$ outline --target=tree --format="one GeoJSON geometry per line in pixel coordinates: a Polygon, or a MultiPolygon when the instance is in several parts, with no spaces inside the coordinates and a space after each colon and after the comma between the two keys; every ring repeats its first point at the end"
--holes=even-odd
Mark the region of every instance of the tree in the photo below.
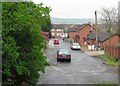
{"type": "Polygon", "coordinates": [[[51,22],[50,17],[45,17],[46,22],[45,23],[41,28],[42,31],[49,32],[49,38],[51,38],[51,32],[52,26],[51,22]]]}
{"type": "Polygon", "coordinates": [[[44,22],[50,21],[49,19],[47,20],[46,21],[45,16],[47,17],[48,16],[50,11],[48,8],[43,6],[43,4],[39,4],[37,5],[32,2],[3,2],[2,5],[2,45],[3,43],[2,50],[2,76],[3,86],[14,86],[18,85],[23,86],[21,85],[31,86],[35,85],[37,83],[39,76],[38,70],[44,72],[45,70],[45,58],[43,54],[42,50],[45,46],[45,41],[41,34],[41,27],[45,25],[46,23],[44,22]]]}
{"type": "Polygon", "coordinates": [[[66,26],[64,29],[64,37],[68,38],[68,28],[66,26]]]}
{"type": "Polygon", "coordinates": [[[51,38],[51,33],[52,25],[49,13],[51,11],[50,7],[46,7],[42,9],[45,10],[44,13],[43,18],[44,16],[44,25],[42,25],[41,30],[45,32],[49,32],[49,38],[51,38]]]}
{"type": "MultiPolygon", "coordinates": [[[[116,32],[117,34],[118,30],[118,26],[117,28],[118,22],[118,10],[114,8],[108,9],[107,8],[103,8],[101,12],[102,17],[101,20],[102,20],[105,27],[105,31],[109,33],[110,37],[112,37],[110,36],[116,32]]],[[[110,42],[109,41],[109,43],[110,43],[110,42]]]]}

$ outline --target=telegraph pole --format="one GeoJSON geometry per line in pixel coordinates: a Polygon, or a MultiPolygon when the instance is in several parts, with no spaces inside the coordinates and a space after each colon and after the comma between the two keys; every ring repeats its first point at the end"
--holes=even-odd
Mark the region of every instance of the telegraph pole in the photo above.
{"type": "Polygon", "coordinates": [[[97,11],[95,11],[95,20],[96,32],[96,51],[98,51],[98,35],[97,22],[97,11]]]}
{"type": "MultiPolygon", "coordinates": [[[[118,3],[118,33],[120,36],[120,0],[118,3]]],[[[118,41],[118,46],[120,46],[120,38],[118,41]]]]}

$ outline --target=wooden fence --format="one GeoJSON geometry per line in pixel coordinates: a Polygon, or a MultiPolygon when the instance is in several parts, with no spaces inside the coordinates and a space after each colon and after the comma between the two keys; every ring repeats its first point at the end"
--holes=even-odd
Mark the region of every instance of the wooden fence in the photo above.
{"type": "Polygon", "coordinates": [[[105,45],[105,53],[106,53],[111,56],[115,57],[116,59],[120,59],[120,47],[113,46],[105,45]]]}

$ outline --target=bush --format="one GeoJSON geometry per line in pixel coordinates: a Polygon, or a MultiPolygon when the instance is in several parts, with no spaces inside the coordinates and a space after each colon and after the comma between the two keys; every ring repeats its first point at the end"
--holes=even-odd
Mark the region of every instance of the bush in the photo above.
{"type": "Polygon", "coordinates": [[[36,84],[38,80],[39,76],[38,70],[39,71],[45,72],[45,59],[42,49],[46,47],[45,45],[45,41],[41,34],[41,29],[39,28],[46,24],[46,18],[50,17],[49,16],[49,11],[50,11],[48,7],[43,7],[43,5],[41,4],[37,5],[31,2],[3,2],[2,5],[3,5],[2,14],[2,36],[3,40],[2,59],[2,76],[3,86],[21,86],[25,85],[28,86],[32,86],[36,84]],[[44,18],[43,16],[44,14],[44,18]]]}

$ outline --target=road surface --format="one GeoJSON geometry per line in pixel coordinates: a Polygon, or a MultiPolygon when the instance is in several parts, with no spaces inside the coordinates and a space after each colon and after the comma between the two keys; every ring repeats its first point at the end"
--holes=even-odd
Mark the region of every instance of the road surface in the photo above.
{"type": "Polygon", "coordinates": [[[109,67],[101,63],[100,60],[97,60],[85,53],[80,50],[72,50],[71,51],[70,46],[72,44],[64,42],[61,40],[60,39],[60,44],[54,46],[53,41],[53,39],[52,39],[49,44],[49,47],[47,53],[46,52],[47,60],[53,65],[51,66],[46,67],[46,70],[44,74],[41,74],[41,75],[37,84],[94,84],[104,82],[109,82],[118,83],[118,74],[116,73],[117,69],[117,67],[109,67]],[[61,48],[70,49],[70,50],[72,57],[71,63],[65,62],[56,62],[56,53],[58,49],[60,49],[61,48]]]}

